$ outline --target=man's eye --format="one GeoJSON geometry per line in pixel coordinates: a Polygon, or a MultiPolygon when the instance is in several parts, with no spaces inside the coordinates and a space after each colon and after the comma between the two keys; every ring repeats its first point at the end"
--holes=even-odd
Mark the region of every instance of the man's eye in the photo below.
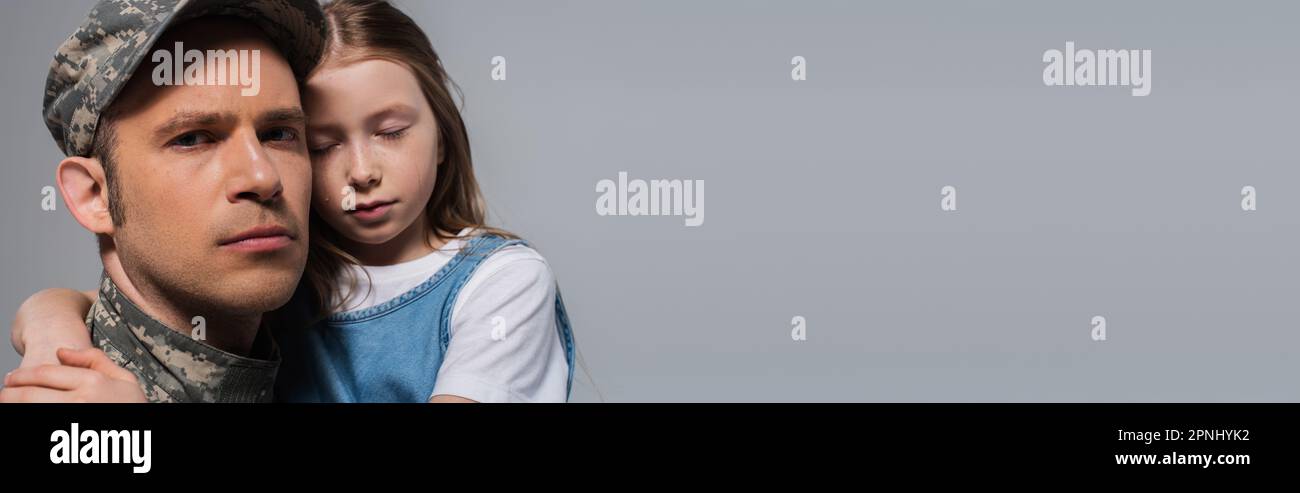
{"type": "Polygon", "coordinates": [[[190,132],[173,139],[169,145],[187,148],[194,147],[207,143],[213,142],[211,136],[203,132],[190,132]]]}
{"type": "Polygon", "coordinates": [[[293,141],[297,139],[297,133],[294,129],[288,128],[275,128],[262,133],[261,139],[265,141],[293,141]]]}

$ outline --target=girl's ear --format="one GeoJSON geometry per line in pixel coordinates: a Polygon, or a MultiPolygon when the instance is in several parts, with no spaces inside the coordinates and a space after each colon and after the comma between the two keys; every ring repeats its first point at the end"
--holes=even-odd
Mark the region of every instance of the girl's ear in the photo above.
{"type": "Polygon", "coordinates": [[[443,165],[445,155],[444,148],[444,140],[439,136],[435,163],[439,166],[443,165]]]}
{"type": "Polygon", "coordinates": [[[104,171],[99,159],[75,156],[64,158],[56,170],[56,182],[65,202],[73,216],[85,229],[97,234],[113,235],[114,227],[109,210],[107,187],[104,171]]]}

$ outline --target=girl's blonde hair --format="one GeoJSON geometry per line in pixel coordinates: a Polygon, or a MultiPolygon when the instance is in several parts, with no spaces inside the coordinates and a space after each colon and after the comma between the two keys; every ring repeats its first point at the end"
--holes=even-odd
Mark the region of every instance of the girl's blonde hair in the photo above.
{"type": "MultiPolygon", "coordinates": [[[[460,96],[460,90],[447,75],[426,34],[410,17],[384,0],[334,0],[323,6],[329,31],[323,58],[317,68],[374,59],[386,60],[404,66],[414,75],[434,115],[444,158],[437,166],[435,184],[425,210],[426,222],[423,226],[431,237],[446,241],[465,228],[475,228],[478,232],[516,238],[512,233],[486,226],[486,207],[473,172],[467,131],[452,93],[453,88],[460,96]]],[[[313,211],[311,217],[309,256],[304,276],[312,289],[316,303],[317,319],[342,310],[356,293],[357,278],[342,279],[346,266],[359,264],[358,260],[337,246],[337,234],[313,211]],[[341,281],[348,284],[347,296],[339,297],[341,281]]]]}

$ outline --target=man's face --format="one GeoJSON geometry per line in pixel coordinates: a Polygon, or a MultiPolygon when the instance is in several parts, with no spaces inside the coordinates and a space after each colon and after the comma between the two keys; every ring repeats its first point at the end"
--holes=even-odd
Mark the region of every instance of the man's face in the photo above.
{"type": "Polygon", "coordinates": [[[132,283],[146,296],[161,296],[179,306],[228,314],[248,314],[269,311],[287,302],[298,282],[306,261],[308,208],[311,196],[311,170],[297,85],[289,65],[259,31],[245,23],[223,19],[200,19],[174,29],[153,48],[173,50],[174,42],[182,41],[185,50],[260,50],[260,92],[243,96],[239,85],[198,85],[156,86],[149,76],[155,65],[147,56],[123,93],[114,103],[116,148],[112,154],[113,178],[120,190],[124,219],[112,235],[120,260],[132,283]]]}

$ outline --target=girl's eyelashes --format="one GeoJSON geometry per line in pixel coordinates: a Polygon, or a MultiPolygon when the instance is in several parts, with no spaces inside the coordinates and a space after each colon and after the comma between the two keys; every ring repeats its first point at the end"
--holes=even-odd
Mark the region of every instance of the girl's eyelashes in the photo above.
{"type": "MultiPolygon", "coordinates": [[[[309,145],[309,153],[314,156],[321,156],[330,152],[341,144],[332,142],[313,145],[309,145]]],[[[397,140],[403,138],[407,133],[410,127],[404,127],[395,130],[380,132],[375,135],[386,140],[397,140]]]]}
{"type": "Polygon", "coordinates": [[[382,132],[379,135],[380,137],[389,140],[394,140],[402,138],[406,133],[409,127],[405,127],[392,131],[382,132]]]}
{"type": "Polygon", "coordinates": [[[328,143],[309,147],[309,154],[316,156],[324,155],[334,149],[339,144],[333,143],[328,143]]]}

